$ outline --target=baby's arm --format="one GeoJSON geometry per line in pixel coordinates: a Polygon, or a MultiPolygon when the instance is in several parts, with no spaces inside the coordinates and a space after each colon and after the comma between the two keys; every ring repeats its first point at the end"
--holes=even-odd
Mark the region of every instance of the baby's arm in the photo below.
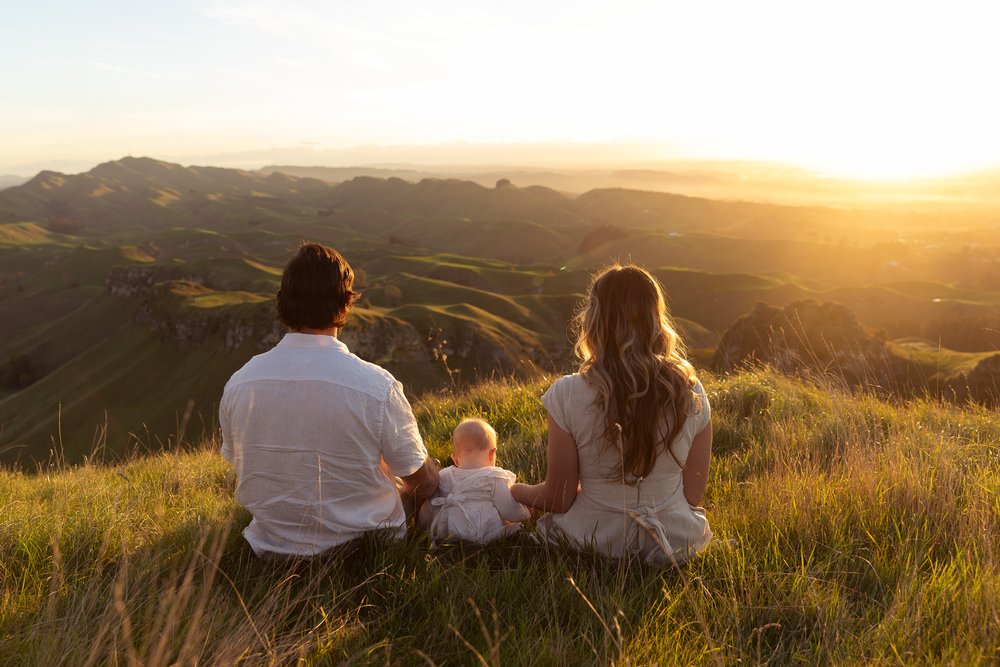
{"type": "Polygon", "coordinates": [[[493,501],[502,519],[513,522],[519,522],[527,520],[530,516],[528,508],[514,499],[510,492],[510,487],[504,479],[492,479],[493,487],[493,501]]]}

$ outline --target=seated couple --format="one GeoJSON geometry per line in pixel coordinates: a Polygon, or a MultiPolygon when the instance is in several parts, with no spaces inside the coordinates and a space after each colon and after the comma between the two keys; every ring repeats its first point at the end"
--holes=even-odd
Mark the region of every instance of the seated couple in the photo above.
{"type": "Polygon", "coordinates": [[[515,475],[497,466],[496,434],[487,423],[476,419],[460,422],[453,436],[453,466],[443,470],[428,456],[401,385],[389,372],[350,353],[337,336],[355,299],[352,269],[337,251],[317,244],[304,244],[284,269],[277,297],[278,318],[291,330],[275,348],[252,359],[227,382],[220,408],[224,457],[234,465],[238,480],[235,499],[254,516],[243,535],[259,557],[318,555],[372,530],[389,529],[399,538],[406,534],[407,507],[418,508],[417,521],[436,541],[450,537],[486,543],[509,532],[534,509],[545,513],[535,525],[541,538],[615,556],[634,554],[652,561],[681,561],[701,551],[713,537],[701,503],[705,492],[712,440],[709,403],[668,317],[661,286],[646,270],[633,266],[613,266],[596,275],[577,319],[580,372],[558,379],[541,398],[548,412],[547,473],[541,484],[514,483],[515,475]]]}

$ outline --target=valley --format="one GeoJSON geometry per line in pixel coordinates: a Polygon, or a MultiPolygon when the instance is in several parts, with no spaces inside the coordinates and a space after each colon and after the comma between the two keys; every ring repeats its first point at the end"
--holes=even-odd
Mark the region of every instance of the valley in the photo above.
{"type": "Polygon", "coordinates": [[[546,187],[498,181],[493,187],[455,179],[404,180],[360,175],[339,183],[293,175],[177,165],[146,158],[125,158],[73,176],[44,171],[25,184],[0,191],[0,462],[28,467],[58,458],[76,463],[100,448],[111,455],[184,446],[214,432],[216,404],[226,379],[250,357],[271,347],[283,334],[273,317],[273,298],[283,264],[302,240],[323,242],[340,249],[356,270],[362,298],[341,338],[359,355],[386,367],[402,380],[411,395],[466,386],[491,377],[529,377],[562,371],[572,366],[569,322],[594,270],[611,261],[636,261],[650,268],[665,286],[680,330],[697,365],[710,370],[727,330],[762,304],[779,310],[804,301],[845,305],[862,333],[895,361],[891,385],[900,377],[910,393],[931,387],[955,397],[976,368],[982,376],[1000,353],[1000,217],[963,210],[890,210],[781,206],[618,189],[596,189],[574,197],[546,187]]]}

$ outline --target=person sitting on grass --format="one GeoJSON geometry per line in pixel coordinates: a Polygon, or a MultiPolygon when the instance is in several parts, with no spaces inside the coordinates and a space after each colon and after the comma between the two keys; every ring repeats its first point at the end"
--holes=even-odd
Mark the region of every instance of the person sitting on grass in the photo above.
{"type": "Polygon", "coordinates": [[[283,271],[277,298],[277,316],[290,330],[272,350],[256,356],[234,374],[225,387],[220,406],[223,457],[234,465],[237,477],[236,499],[254,517],[242,534],[259,557],[309,557],[319,555],[374,530],[384,530],[399,538],[406,533],[405,503],[417,505],[437,490],[438,466],[428,456],[401,384],[387,371],[352,354],[337,337],[358,294],[353,291],[354,271],[336,250],[316,243],[303,244],[283,271]]]}
{"type": "Polygon", "coordinates": [[[529,518],[529,510],[511,497],[510,487],[516,478],[514,473],[496,466],[497,438],[495,430],[483,419],[464,419],[454,430],[452,459],[455,465],[441,469],[438,494],[423,505],[418,516],[418,525],[427,530],[433,543],[454,539],[481,544],[486,544],[514,532],[520,527],[518,523],[529,518]]]}
{"type": "Polygon", "coordinates": [[[661,287],[655,278],[641,267],[615,265],[597,274],[577,319],[578,332],[576,350],[582,361],[579,372],[558,379],[541,398],[548,412],[547,477],[538,485],[515,484],[510,491],[515,499],[529,507],[549,512],[537,521],[537,531],[544,539],[592,548],[609,556],[638,555],[650,561],[683,561],[705,548],[713,537],[702,504],[711,454],[712,432],[708,400],[668,315],[661,287]]]}

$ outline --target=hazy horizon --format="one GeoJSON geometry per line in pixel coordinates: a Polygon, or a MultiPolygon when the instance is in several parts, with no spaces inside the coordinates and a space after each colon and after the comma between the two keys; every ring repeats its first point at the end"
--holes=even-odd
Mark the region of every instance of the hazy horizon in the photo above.
{"type": "Polygon", "coordinates": [[[189,166],[214,166],[252,170],[279,164],[324,167],[441,167],[476,170],[497,168],[578,170],[584,169],[648,168],[686,163],[723,164],[739,162],[769,164],[813,172],[807,166],[761,160],[715,158],[666,154],[657,151],[657,145],[616,143],[520,142],[491,143],[456,141],[439,144],[356,145],[338,148],[322,148],[314,146],[281,146],[220,152],[182,154],[129,152],[82,159],[55,158],[27,163],[0,166],[1,173],[30,177],[43,170],[77,173],[86,171],[102,163],[128,157],[146,157],[189,166]]]}
{"type": "Polygon", "coordinates": [[[711,157],[692,155],[665,156],[656,152],[657,147],[640,144],[606,143],[513,142],[495,144],[457,141],[433,145],[360,145],[341,148],[319,148],[311,146],[288,146],[202,154],[142,153],[111,154],[84,159],[56,158],[29,163],[0,166],[0,174],[30,178],[42,171],[55,171],[69,174],[84,173],[101,164],[127,158],[147,158],[188,166],[208,166],[252,170],[276,166],[318,167],[323,168],[439,169],[470,173],[492,170],[559,171],[667,170],[680,167],[685,168],[726,171],[743,167],[752,167],[792,176],[832,181],[895,185],[957,179],[1000,170],[1000,159],[989,163],[920,175],[892,177],[860,177],[790,161],[729,157],[711,157]]]}

